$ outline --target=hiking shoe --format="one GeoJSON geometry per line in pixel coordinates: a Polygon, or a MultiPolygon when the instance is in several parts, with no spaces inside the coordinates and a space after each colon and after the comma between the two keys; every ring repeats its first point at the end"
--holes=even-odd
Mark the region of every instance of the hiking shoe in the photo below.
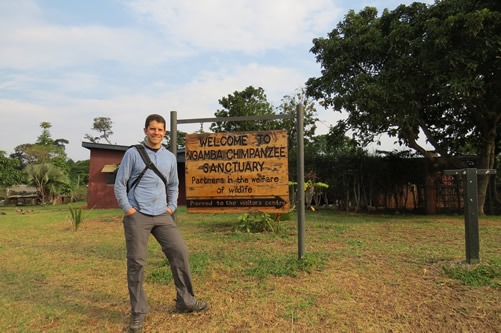
{"type": "Polygon", "coordinates": [[[184,313],[199,312],[206,311],[209,307],[207,303],[203,301],[198,300],[192,305],[188,305],[176,304],[176,311],[179,313],[184,313]]]}
{"type": "Polygon", "coordinates": [[[131,318],[129,328],[129,333],[140,333],[143,331],[144,323],[144,316],[142,315],[132,315],[131,318]]]}

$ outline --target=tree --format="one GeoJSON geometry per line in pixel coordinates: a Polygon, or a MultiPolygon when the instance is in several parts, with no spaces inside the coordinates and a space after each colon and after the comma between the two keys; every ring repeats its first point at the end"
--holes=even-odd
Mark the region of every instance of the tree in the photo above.
{"type": "Polygon", "coordinates": [[[82,185],[88,184],[89,174],[89,170],[90,160],[74,161],[70,158],[68,161],[68,170],[69,168],[68,174],[70,178],[77,188],[82,185]]]}
{"type": "MultiPolygon", "coordinates": [[[[178,146],[185,146],[185,135],[188,133],[181,131],[177,131],[177,135],[176,137],[178,146]]],[[[171,147],[171,132],[167,130],[164,138],[164,142],[163,145],[168,149],[172,148],[171,147]]]]}
{"type": "Polygon", "coordinates": [[[316,123],[318,120],[316,107],[312,98],[307,96],[304,88],[296,90],[295,95],[285,95],[282,99],[280,106],[278,108],[279,114],[293,116],[290,118],[281,120],[279,127],[288,131],[288,145],[289,149],[296,146],[297,137],[296,118],[297,120],[296,111],[297,104],[302,104],[304,107],[304,137],[306,141],[312,140],[315,135],[316,128],[316,123]]]}
{"type": "MultiPolygon", "coordinates": [[[[379,17],[376,9],[368,7],[358,13],[351,11],[326,38],[318,38],[313,41],[312,51],[323,68],[321,77],[309,79],[306,85],[308,94],[318,99],[326,107],[332,107],[337,111],[344,110],[349,113],[345,123],[365,144],[384,132],[397,138],[399,142],[413,149],[431,161],[434,155],[418,143],[419,134],[423,134],[426,139],[443,158],[457,167],[464,167],[460,159],[455,158],[466,144],[474,148],[479,157],[478,168],[493,169],[497,142],[497,129],[501,115],[501,59],[500,55],[501,35],[501,22],[500,3],[496,0],[473,1],[469,0],[443,0],[429,6],[421,3],[414,3],[408,6],[402,5],[391,11],[387,10],[379,17]]],[[[479,209],[482,214],[489,178],[481,177],[479,189],[479,209]]]]}
{"type": "Polygon", "coordinates": [[[42,145],[48,146],[53,144],[54,141],[49,130],[52,126],[49,122],[43,122],[39,124],[42,129],[42,132],[37,139],[36,143],[42,145]]]}
{"type": "MultiPolygon", "coordinates": [[[[274,115],[273,107],[268,100],[263,88],[255,88],[250,86],[242,91],[237,91],[219,100],[219,104],[224,108],[216,111],[215,116],[219,118],[230,117],[251,116],[274,115]]],[[[251,131],[276,129],[279,126],[277,121],[265,120],[267,121],[226,121],[211,124],[210,129],[215,132],[220,132],[251,131]]]]}
{"type": "Polygon", "coordinates": [[[67,170],[67,156],[65,150],[65,145],[69,143],[67,139],[58,139],[54,140],[49,130],[52,125],[48,122],[42,122],[40,125],[42,132],[35,143],[28,143],[19,145],[14,148],[14,153],[9,156],[18,160],[21,168],[29,164],[51,163],[63,170],[67,170]]]}
{"type": "Polygon", "coordinates": [[[361,190],[364,178],[364,174],[362,170],[363,161],[367,154],[353,138],[346,136],[344,127],[339,125],[330,127],[328,134],[314,137],[312,141],[305,146],[305,169],[310,173],[314,173],[321,181],[330,184],[329,188],[325,190],[331,200],[337,201],[341,208],[348,209],[350,201],[355,201],[357,210],[366,206],[368,201],[361,198],[361,190]]]}
{"type": "Polygon", "coordinates": [[[6,157],[6,151],[0,151],[0,185],[7,186],[7,187],[15,185],[20,184],[24,178],[22,172],[18,168],[19,162],[18,160],[6,157]]]}
{"type": "Polygon", "coordinates": [[[71,182],[66,186],[63,189],[66,194],[70,195],[72,201],[79,200],[85,200],[87,196],[87,186],[89,178],[89,166],[90,160],[74,161],[70,158],[67,163],[68,167],[68,175],[71,182]]]}
{"type": "Polygon", "coordinates": [[[112,134],[113,136],[112,125],[113,123],[109,117],[95,117],[94,120],[92,130],[99,131],[100,135],[96,137],[89,134],[85,134],[85,139],[86,139],[93,143],[97,143],[102,139],[106,140],[107,144],[111,144],[109,138],[112,134]]]}
{"type": "Polygon", "coordinates": [[[40,200],[41,204],[45,204],[50,200],[54,201],[57,195],[61,193],[69,184],[69,180],[67,176],[63,171],[51,164],[47,163],[41,164],[31,164],[26,166],[24,170],[28,184],[35,186],[40,200]]]}

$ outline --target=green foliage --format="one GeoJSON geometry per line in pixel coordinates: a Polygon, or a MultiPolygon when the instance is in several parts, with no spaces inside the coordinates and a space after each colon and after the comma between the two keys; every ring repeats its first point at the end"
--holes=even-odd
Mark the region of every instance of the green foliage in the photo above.
{"type": "Polygon", "coordinates": [[[87,200],[87,196],[88,190],[87,186],[89,177],[89,165],[90,161],[88,160],[79,161],[75,162],[70,159],[67,163],[68,174],[70,183],[65,186],[63,190],[67,195],[70,195],[72,201],[78,201],[87,200]]]}
{"type": "Polygon", "coordinates": [[[459,280],[466,285],[478,287],[479,286],[494,286],[501,287],[501,264],[489,263],[483,263],[475,265],[471,264],[462,263],[460,264],[453,264],[445,265],[443,268],[444,273],[450,277],[459,280]]]}
{"type": "MultiPolygon", "coordinates": [[[[273,107],[268,100],[263,88],[256,88],[250,86],[242,91],[237,91],[219,100],[219,104],[224,108],[218,110],[215,114],[217,118],[247,116],[255,116],[270,115],[274,114],[273,107]]],[[[215,132],[224,132],[247,131],[266,130],[277,129],[279,126],[277,121],[229,121],[212,123],[210,129],[215,132]]]]}
{"type": "Polygon", "coordinates": [[[78,231],[79,228],[82,223],[83,223],[82,210],[81,208],[74,208],[73,206],[69,205],[68,208],[70,212],[71,216],[71,220],[74,231],[78,231]]]}
{"type": "Polygon", "coordinates": [[[152,269],[150,273],[147,275],[145,280],[148,282],[167,285],[167,284],[172,283],[173,279],[173,278],[172,274],[168,265],[168,261],[167,260],[163,260],[162,262],[161,260],[161,265],[158,265],[152,269]]]}
{"type": "MultiPolygon", "coordinates": [[[[71,221],[74,231],[77,231],[84,221],[94,210],[93,208],[89,210],[87,210],[85,216],[84,214],[84,210],[81,208],[75,208],[71,205],[67,205],[70,212],[71,221]]],[[[115,219],[110,219],[113,220],[115,219]]]]}
{"type": "MultiPolygon", "coordinates": [[[[182,131],[177,130],[177,145],[183,147],[185,146],[185,137],[187,133],[182,131]]],[[[167,130],[164,139],[164,144],[163,142],[164,147],[165,147],[170,150],[171,148],[171,141],[172,143],[171,136],[171,131],[167,130]]]]}
{"type": "Polygon", "coordinates": [[[347,110],[349,115],[345,123],[352,128],[360,138],[370,142],[379,134],[387,133],[423,153],[416,143],[420,128],[424,131],[431,144],[445,157],[456,152],[467,143],[464,139],[473,139],[472,130],[485,139],[489,138],[489,130],[496,128],[499,117],[490,114],[496,110],[500,98],[492,89],[501,90],[501,84],[493,73],[499,72],[501,65],[498,48],[501,38],[497,32],[501,25],[501,15],[496,9],[495,1],[475,2],[464,0],[446,0],[434,5],[415,3],[408,6],[402,5],[391,11],[384,11],[380,17],[376,9],[368,7],[358,13],[350,11],[327,38],[315,39],[312,51],[324,68],[322,77],[309,79],[307,85],[308,93],[322,100],[323,105],[332,106],[337,110],[347,110]],[[472,117],[479,113],[484,114],[485,118],[472,117]]]}
{"type": "MultiPolygon", "coordinates": [[[[293,277],[297,276],[299,272],[310,273],[316,270],[319,271],[323,270],[327,257],[324,255],[316,253],[311,253],[300,259],[292,255],[280,255],[276,254],[270,255],[256,255],[249,259],[248,267],[242,271],[244,275],[261,279],[265,279],[270,276],[289,276],[293,277]]],[[[146,281],[161,284],[167,284],[172,283],[173,279],[168,260],[164,258],[160,260],[149,262],[153,267],[146,277],[146,281]]],[[[190,255],[190,262],[191,272],[196,275],[200,275],[206,271],[210,263],[214,258],[210,259],[207,253],[194,253],[190,255]]]]}
{"type": "Polygon", "coordinates": [[[67,163],[68,169],[68,174],[71,180],[71,183],[75,185],[75,188],[88,184],[89,174],[89,170],[90,160],[76,161],[76,162],[70,159],[67,163]]]}
{"type": "MultiPolygon", "coordinates": [[[[323,106],[349,113],[345,123],[363,143],[373,142],[382,134],[387,134],[429,159],[433,159],[434,153],[419,143],[419,139],[424,137],[443,158],[448,158],[457,165],[463,166],[459,156],[466,146],[480,156],[477,168],[492,169],[499,144],[497,130],[501,116],[499,111],[501,84],[501,58],[499,52],[501,41],[501,14],[498,0],[475,1],[465,0],[443,0],[431,5],[416,2],[407,6],[401,5],[394,10],[385,10],[379,17],[376,8],[367,7],[358,13],[352,10],[345,17],[326,37],[314,39],[312,51],[322,68],[321,77],[309,79],[306,85],[308,94],[318,99],[323,106]]],[[[481,176],[479,190],[479,207],[482,212],[489,178],[481,176]]]]}
{"type": "Polygon", "coordinates": [[[26,166],[23,170],[25,173],[28,184],[35,186],[39,195],[39,199],[42,204],[46,204],[50,200],[55,200],[56,196],[69,186],[69,180],[66,174],[60,169],[53,165],[48,163],[43,164],[31,164],[26,166]]]}
{"type": "Polygon", "coordinates": [[[314,139],[316,128],[316,123],[318,120],[316,106],[313,99],[307,96],[304,88],[302,88],[297,90],[294,95],[287,95],[282,98],[281,103],[277,109],[279,114],[293,116],[289,119],[283,119],[279,121],[281,129],[285,129],[288,134],[288,146],[290,151],[297,148],[297,133],[296,122],[297,116],[296,111],[297,105],[302,104],[304,108],[304,114],[303,118],[304,126],[303,130],[305,142],[307,143],[314,139]]]}
{"type": "Polygon", "coordinates": [[[248,233],[271,232],[278,234],[284,231],[284,227],[280,223],[281,218],[280,214],[275,215],[275,218],[272,218],[269,213],[259,212],[253,212],[249,213],[245,213],[239,216],[239,222],[234,230],[248,233]]]}
{"type": "MultiPolygon", "coordinates": [[[[159,284],[167,284],[172,283],[173,279],[172,273],[170,269],[169,262],[165,257],[161,259],[150,263],[153,267],[150,272],[146,277],[146,281],[159,284]]],[[[203,274],[206,270],[211,261],[209,253],[190,253],[190,270],[192,274],[197,275],[203,274]]]]}
{"type": "Polygon", "coordinates": [[[7,154],[3,151],[0,151],[0,185],[9,186],[16,185],[21,183],[24,177],[22,171],[18,169],[19,161],[15,159],[9,158],[5,156],[7,154]]]}
{"type": "Polygon", "coordinates": [[[53,141],[51,134],[49,130],[52,126],[49,122],[42,122],[39,126],[43,129],[41,135],[38,136],[36,143],[42,145],[49,146],[47,145],[52,145],[53,141]]]}
{"type": "Polygon", "coordinates": [[[67,156],[65,150],[65,144],[68,144],[68,141],[64,139],[53,139],[49,130],[51,128],[51,124],[47,122],[42,122],[39,126],[43,129],[41,134],[37,139],[36,143],[28,143],[20,145],[14,148],[15,153],[10,156],[19,160],[21,167],[24,167],[29,164],[41,164],[50,163],[62,170],[67,171],[67,156]]]}
{"type": "Polygon", "coordinates": [[[77,201],[87,201],[88,193],[88,187],[84,185],[82,186],[80,186],[73,189],[71,193],[72,195],[72,200],[77,201]]]}
{"type": "Polygon", "coordinates": [[[402,191],[403,188],[420,186],[424,186],[424,172],[426,165],[424,159],[402,158],[395,154],[390,153],[385,156],[371,156],[366,153],[362,154],[355,152],[351,154],[342,154],[335,153],[305,160],[305,169],[313,171],[319,179],[328,184],[330,188],[322,188],[322,192],[326,194],[330,202],[336,202],[341,209],[348,209],[349,200],[355,204],[355,209],[365,210],[369,206],[384,208],[392,206],[397,209],[403,209],[406,201],[406,195],[412,196],[413,209],[420,208],[418,195],[417,191],[409,192],[402,191]]]}
{"type": "Polygon", "coordinates": [[[298,275],[298,272],[310,273],[315,270],[322,270],[326,260],[325,256],[319,254],[311,253],[300,259],[294,256],[286,255],[260,256],[253,261],[251,266],[243,272],[247,275],[263,279],[269,276],[290,276],[294,277],[298,275]]]}
{"type": "MultiPolygon", "coordinates": [[[[317,182],[310,178],[304,183],[305,199],[306,206],[313,206],[313,200],[316,206],[320,206],[323,199],[324,203],[326,201],[323,196],[325,192],[325,190],[329,188],[329,185],[321,182],[317,182]]],[[[316,174],[315,176],[312,178],[316,178],[316,174]]],[[[313,211],[313,207],[311,207],[313,211]]]]}
{"type": "MultiPolygon", "coordinates": [[[[288,138],[289,160],[293,162],[291,165],[295,165],[295,159],[297,147],[296,111],[299,104],[302,104],[304,108],[304,138],[306,144],[314,139],[318,118],[317,114],[316,103],[311,97],[307,96],[304,88],[297,89],[294,94],[283,96],[280,104],[277,108],[269,102],[263,88],[256,88],[250,86],[242,91],[237,91],[219,100],[219,103],[224,107],[215,113],[217,118],[250,116],[283,115],[291,116],[289,118],[273,120],[253,121],[226,121],[211,124],[210,129],[215,132],[220,132],[268,130],[280,129],[287,131],[288,138]]],[[[291,175],[295,174],[295,169],[291,167],[291,175]]]]}

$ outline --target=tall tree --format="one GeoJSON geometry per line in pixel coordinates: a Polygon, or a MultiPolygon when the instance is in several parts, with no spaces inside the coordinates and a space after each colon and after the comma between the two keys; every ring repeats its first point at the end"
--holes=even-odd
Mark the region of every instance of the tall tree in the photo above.
{"type": "Polygon", "coordinates": [[[51,134],[49,130],[52,126],[51,123],[47,122],[43,122],[39,124],[42,129],[42,133],[38,136],[36,143],[42,145],[48,146],[53,144],[55,142],[54,141],[51,134]]]}
{"type": "MultiPolygon", "coordinates": [[[[387,10],[379,17],[376,9],[368,7],[358,13],[351,11],[326,38],[314,39],[312,51],[322,67],[322,76],[308,79],[307,93],[320,100],[322,104],[335,110],[348,112],[346,123],[358,137],[367,142],[372,141],[379,134],[386,133],[398,139],[400,143],[414,149],[428,159],[433,159],[433,154],[418,143],[419,134],[423,134],[426,139],[443,158],[453,162],[458,167],[464,167],[459,159],[455,158],[466,144],[475,149],[479,157],[478,168],[493,169],[497,142],[497,129],[501,115],[501,33],[501,21],[500,2],[496,0],[441,0],[430,6],[420,3],[414,3],[408,6],[402,5],[391,11],[387,10]]],[[[479,208],[482,213],[489,178],[482,176],[479,187],[479,208]]]]}
{"type": "Polygon", "coordinates": [[[49,122],[42,122],[40,125],[42,132],[38,137],[35,143],[30,143],[22,144],[14,148],[14,153],[10,157],[18,159],[21,167],[23,167],[29,164],[51,163],[65,171],[67,168],[67,156],[65,150],[65,145],[69,143],[67,139],[58,139],[54,140],[49,130],[52,126],[49,122]]]}
{"type": "Polygon", "coordinates": [[[100,134],[98,137],[87,134],[85,135],[85,139],[86,139],[93,143],[97,143],[102,139],[103,139],[109,144],[111,144],[110,137],[112,134],[113,136],[112,126],[113,122],[112,122],[110,117],[95,117],[94,120],[92,130],[98,131],[100,134]]]}
{"type": "MultiPolygon", "coordinates": [[[[219,100],[219,104],[224,108],[218,110],[214,115],[219,118],[230,117],[250,116],[274,115],[273,105],[268,100],[263,88],[256,88],[250,86],[242,91],[237,91],[219,100]]],[[[278,125],[278,121],[268,121],[226,121],[211,124],[210,129],[215,132],[251,131],[276,129],[278,125]]]]}

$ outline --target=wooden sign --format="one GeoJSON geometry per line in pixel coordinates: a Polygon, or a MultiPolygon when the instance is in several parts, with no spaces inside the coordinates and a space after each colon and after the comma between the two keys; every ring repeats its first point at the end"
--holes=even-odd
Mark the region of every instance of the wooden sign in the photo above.
{"type": "Polygon", "coordinates": [[[287,131],[258,131],[256,132],[188,134],[185,139],[186,145],[185,160],[187,213],[239,213],[249,211],[254,211],[274,213],[289,212],[288,160],[287,131]]]}

